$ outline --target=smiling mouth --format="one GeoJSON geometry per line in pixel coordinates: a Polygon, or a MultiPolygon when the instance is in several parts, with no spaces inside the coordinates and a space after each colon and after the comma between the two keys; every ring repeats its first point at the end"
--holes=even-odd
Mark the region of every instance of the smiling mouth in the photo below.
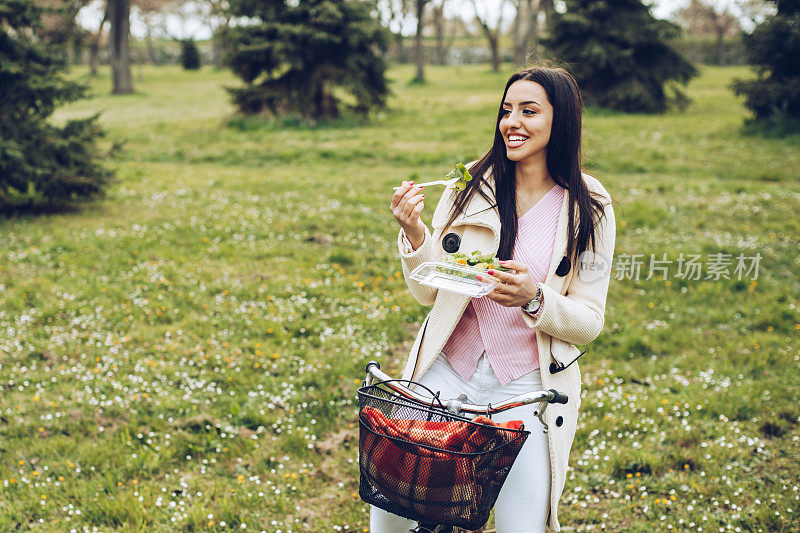
{"type": "Polygon", "coordinates": [[[507,144],[509,148],[516,148],[522,145],[529,138],[526,136],[513,134],[507,136],[507,144]]]}

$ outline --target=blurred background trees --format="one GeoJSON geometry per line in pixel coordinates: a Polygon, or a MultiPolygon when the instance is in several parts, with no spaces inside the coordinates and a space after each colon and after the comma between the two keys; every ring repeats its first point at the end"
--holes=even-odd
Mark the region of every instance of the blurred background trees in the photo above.
{"type": "Polygon", "coordinates": [[[67,204],[101,194],[109,175],[98,162],[97,141],[101,134],[96,117],[56,126],[49,119],[56,107],[81,97],[86,88],[63,76],[68,64],[85,64],[92,74],[104,65],[111,74],[114,95],[134,92],[131,64],[179,64],[190,70],[206,64],[230,68],[244,83],[228,90],[241,113],[268,116],[294,115],[315,121],[351,112],[362,113],[385,106],[388,93],[387,63],[413,63],[414,81],[424,83],[426,66],[481,62],[496,71],[509,62],[518,67],[551,59],[564,64],[576,77],[589,104],[629,112],[661,112],[682,99],[681,85],[695,75],[697,64],[754,64],[757,78],[737,81],[733,87],[753,112],[756,121],[800,123],[800,0],[678,0],[655,15],[660,0],[646,4],[641,0],[333,0],[0,0],[0,209],[67,204]]]}
{"type": "MultiPolygon", "coordinates": [[[[235,93],[241,109],[269,109],[265,95],[269,86],[275,99],[276,76],[287,82],[301,71],[319,71],[314,53],[328,60],[339,31],[353,32],[341,49],[360,49],[361,61],[340,61],[322,86],[350,86],[349,107],[374,107],[385,99],[385,83],[376,82],[383,64],[395,62],[415,64],[413,81],[425,82],[425,66],[483,62],[496,70],[509,61],[518,67],[550,58],[569,64],[591,104],[627,111],[663,112],[670,102],[681,102],[681,85],[693,76],[695,64],[759,64],[762,79],[772,79],[771,95],[776,92],[783,71],[767,62],[787,55],[785,45],[766,37],[768,32],[760,26],[750,38],[743,38],[776,12],[778,1],[754,0],[658,0],[646,3],[640,0],[564,0],[328,0],[336,10],[361,11],[359,22],[313,28],[311,12],[326,1],[222,0],[32,0],[39,5],[51,7],[42,21],[42,38],[60,46],[59,51],[72,63],[87,63],[95,73],[99,64],[111,65],[115,93],[126,94],[134,89],[130,63],[231,66],[250,86],[235,93]],[[296,38],[289,37],[285,51],[269,44],[255,26],[277,28],[277,22],[296,24],[285,17],[296,10],[307,10],[296,38]],[[257,104],[256,87],[262,92],[261,104],[257,104]],[[271,19],[258,18],[269,10],[271,19]]],[[[336,116],[340,108],[332,93],[315,82],[319,105],[326,115],[336,116]]],[[[738,84],[737,89],[741,95],[754,95],[755,85],[738,84]]],[[[763,116],[767,107],[753,103],[754,112],[763,116]]],[[[282,88],[284,101],[292,91],[282,88]]],[[[783,2],[783,14],[793,2],[783,2]]],[[[768,26],[777,32],[777,21],[768,26]]],[[[765,103],[764,90],[758,98],[765,103]]]]}
{"type": "Polygon", "coordinates": [[[755,122],[772,122],[785,123],[791,120],[796,128],[800,119],[800,0],[774,0],[778,11],[762,23],[745,39],[749,58],[757,68],[758,76],[757,80],[737,80],[734,84],[735,93],[746,96],[745,105],[753,111],[755,122]]]}
{"type": "Polygon", "coordinates": [[[566,0],[566,12],[555,14],[550,36],[546,42],[556,57],[569,63],[569,67],[579,84],[588,103],[628,112],[664,112],[671,101],[680,101],[685,98],[676,83],[685,83],[696,74],[696,69],[669,45],[681,32],[675,24],[654,18],[647,7],[638,0],[619,0],[612,3],[601,0],[566,0]]]}
{"type": "Polygon", "coordinates": [[[88,4],[90,0],[37,0],[36,5],[42,9],[40,20],[41,24],[39,35],[43,41],[56,46],[65,60],[73,61],[80,50],[83,40],[88,32],[80,26],[77,20],[78,12],[88,4]]]}
{"type": "Polygon", "coordinates": [[[181,40],[181,61],[182,65],[185,70],[196,70],[200,68],[200,57],[198,47],[193,39],[190,38],[181,40]]]}
{"type": "Polygon", "coordinates": [[[95,117],[67,122],[64,126],[54,126],[47,120],[58,105],[81,98],[85,91],[84,86],[64,78],[67,62],[57,43],[62,39],[53,37],[52,17],[64,14],[57,11],[49,11],[28,0],[0,0],[0,211],[62,208],[101,195],[111,175],[100,163],[97,141],[102,134],[95,117]]]}
{"type": "MultiPolygon", "coordinates": [[[[133,7],[136,9],[138,17],[144,27],[144,34],[143,39],[149,63],[156,65],[166,62],[165,58],[159,51],[155,41],[158,35],[168,35],[168,31],[165,26],[164,21],[165,14],[170,13],[179,14],[181,5],[180,0],[134,0],[133,7]]],[[[182,37],[179,41],[184,41],[182,37]]]]}
{"type": "Polygon", "coordinates": [[[543,51],[539,47],[540,41],[545,38],[552,22],[552,16],[554,12],[553,0],[513,0],[515,15],[513,19],[511,35],[513,46],[513,61],[515,65],[523,65],[527,63],[530,55],[542,55],[543,51]]]}
{"type": "Polygon", "coordinates": [[[133,81],[131,76],[129,43],[130,29],[130,0],[107,0],[106,10],[110,24],[111,31],[110,40],[110,61],[112,73],[113,94],[128,94],[133,92],[133,81]]]}
{"type": "MultiPolygon", "coordinates": [[[[703,39],[711,39],[714,44],[714,49],[709,59],[715,59],[716,64],[721,65],[730,64],[731,45],[734,40],[739,43],[742,32],[741,22],[732,14],[726,3],[719,0],[691,0],[687,6],[676,13],[675,19],[686,31],[688,37],[695,47],[703,46],[703,39]]],[[[736,54],[742,59],[742,50],[738,49],[736,54]]]]}
{"type": "MultiPolygon", "coordinates": [[[[442,49],[448,52],[445,62],[491,62],[491,51],[476,15],[488,21],[493,28],[502,8],[503,23],[500,28],[499,50],[502,62],[525,60],[518,49],[526,47],[525,53],[536,53],[536,35],[547,33],[553,13],[565,11],[566,4],[552,0],[474,0],[381,0],[350,0],[367,2],[373,7],[373,16],[395,36],[388,52],[390,61],[415,62],[413,53],[419,19],[416,8],[423,6],[420,29],[424,61],[429,64],[441,63],[442,49]],[[482,48],[481,54],[467,54],[465,50],[482,48]],[[533,36],[533,42],[526,38],[525,34],[533,36]]],[[[132,55],[136,62],[179,62],[179,46],[167,40],[193,37],[198,43],[204,62],[218,64],[215,60],[223,43],[219,37],[234,20],[228,0],[131,0],[130,14],[133,28],[132,55]],[[145,40],[158,49],[156,55],[140,46],[145,40]]],[[[739,34],[749,31],[774,9],[774,3],[764,0],[657,0],[646,3],[657,17],[678,23],[685,31],[676,42],[681,47],[685,41],[693,44],[700,37],[716,37],[718,31],[723,31],[725,47],[732,47],[739,34]]],[[[108,32],[108,20],[100,27],[107,0],[33,0],[38,3],[48,2],[64,6],[77,5],[83,13],[78,18],[68,17],[65,21],[84,35],[108,32]]],[[[84,38],[77,46],[82,48],[74,58],[74,62],[87,62],[89,41],[84,38]]],[[[703,63],[717,63],[717,50],[712,50],[713,54],[700,57],[696,61],[703,63]]],[[[101,46],[101,62],[108,62],[107,49],[101,46]]],[[[729,61],[743,61],[745,57],[730,58],[728,53],[729,61]]]]}
{"type": "Polygon", "coordinates": [[[378,24],[366,2],[339,0],[309,0],[302,2],[279,0],[262,1],[236,0],[231,3],[233,15],[240,18],[242,23],[228,30],[230,49],[228,64],[247,86],[228,89],[240,111],[246,114],[295,115],[316,120],[337,117],[345,107],[360,113],[383,106],[388,92],[384,54],[389,42],[388,32],[378,24]],[[349,102],[341,97],[342,90],[349,95],[349,102]]]}
{"type": "MultiPolygon", "coordinates": [[[[541,41],[550,34],[555,14],[566,15],[569,3],[550,0],[349,0],[370,5],[373,17],[393,35],[385,57],[388,62],[413,63],[417,66],[415,78],[423,81],[425,65],[436,65],[483,62],[494,65],[500,62],[511,62],[520,67],[528,61],[553,57],[541,41]]],[[[197,44],[202,64],[222,66],[228,26],[239,24],[228,0],[129,0],[132,35],[130,54],[133,63],[177,64],[181,62],[181,39],[192,38],[197,44]]],[[[684,30],[671,39],[670,46],[694,63],[709,64],[745,64],[748,60],[741,37],[774,10],[774,3],[763,0],[655,0],[645,4],[655,18],[672,20],[684,30]]],[[[67,19],[79,33],[71,60],[77,63],[111,63],[107,0],[33,0],[39,2],[79,5],[82,16],[67,19]]],[[[624,3],[608,3],[615,10],[626,10],[624,3]]]]}
{"type": "Polygon", "coordinates": [[[422,44],[423,40],[424,22],[425,7],[429,2],[431,0],[414,0],[416,19],[415,48],[416,75],[413,81],[419,83],[425,82],[424,71],[425,57],[424,57],[422,44]]]}
{"type": "Polygon", "coordinates": [[[503,17],[506,5],[506,0],[500,0],[499,9],[493,10],[487,7],[485,2],[478,2],[478,0],[471,0],[472,5],[475,15],[475,19],[482,31],[488,42],[491,55],[491,63],[493,71],[498,72],[501,60],[499,46],[499,41],[503,25],[503,17]]]}

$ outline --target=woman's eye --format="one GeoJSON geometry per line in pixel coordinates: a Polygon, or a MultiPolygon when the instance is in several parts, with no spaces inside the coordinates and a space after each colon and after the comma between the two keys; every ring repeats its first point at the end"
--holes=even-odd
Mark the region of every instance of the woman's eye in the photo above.
{"type": "Polygon", "coordinates": [[[510,114],[510,110],[508,109],[503,109],[501,113],[503,117],[507,115],[510,114]]]}
{"type": "Polygon", "coordinates": [[[526,109],[523,110],[523,114],[530,115],[532,115],[536,113],[535,110],[526,108],[526,109]]]}

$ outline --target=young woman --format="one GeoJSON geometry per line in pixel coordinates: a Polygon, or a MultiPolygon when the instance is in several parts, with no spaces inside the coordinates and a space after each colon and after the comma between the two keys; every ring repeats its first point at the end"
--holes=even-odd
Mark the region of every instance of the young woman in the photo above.
{"type": "MultiPolygon", "coordinates": [[[[415,341],[402,377],[419,381],[448,399],[466,393],[471,403],[490,404],[523,392],[552,388],[569,394],[567,405],[550,405],[544,413],[549,431],[545,435],[531,405],[495,416],[497,422],[520,418],[531,432],[500,493],[494,510],[497,533],[543,532],[546,525],[558,532],[557,505],[565,483],[569,453],[576,429],[581,387],[577,347],[595,339],[602,329],[615,239],[615,223],[610,196],[598,180],[581,172],[581,97],[575,80],[562,68],[539,68],[524,69],[508,79],[499,108],[492,149],[469,167],[474,178],[463,192],[447,189],[432,216],[433,234],[419,218],[424,206],[423,188],[405,181],[391,199],[391,210],[401,228],[398,241],[403,270],[411,293],[422,305],[433,305],[415,341]],[[456,251],[469,253],[475,250],[495,254],[516,273],[488,272],[503,281],[489,296],[475,299],[421,285],[408,277],[417,265],[456,251]]],[[[413,523],[373,507],[370,520],[373,533],[405,533],[413,523]]]]}

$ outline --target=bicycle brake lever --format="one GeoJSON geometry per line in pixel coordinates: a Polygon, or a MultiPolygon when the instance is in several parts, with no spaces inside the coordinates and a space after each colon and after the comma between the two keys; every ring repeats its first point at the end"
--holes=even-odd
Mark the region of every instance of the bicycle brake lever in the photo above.
{"type": "Polygon", "coordinates": [[[543,426],[543,433],[548,434],[548,425],[544,419],[544,413],[546,409],[549,404],[548,402],[540,402],[541,409],[537,410],[536,414],[543,426]]]}

